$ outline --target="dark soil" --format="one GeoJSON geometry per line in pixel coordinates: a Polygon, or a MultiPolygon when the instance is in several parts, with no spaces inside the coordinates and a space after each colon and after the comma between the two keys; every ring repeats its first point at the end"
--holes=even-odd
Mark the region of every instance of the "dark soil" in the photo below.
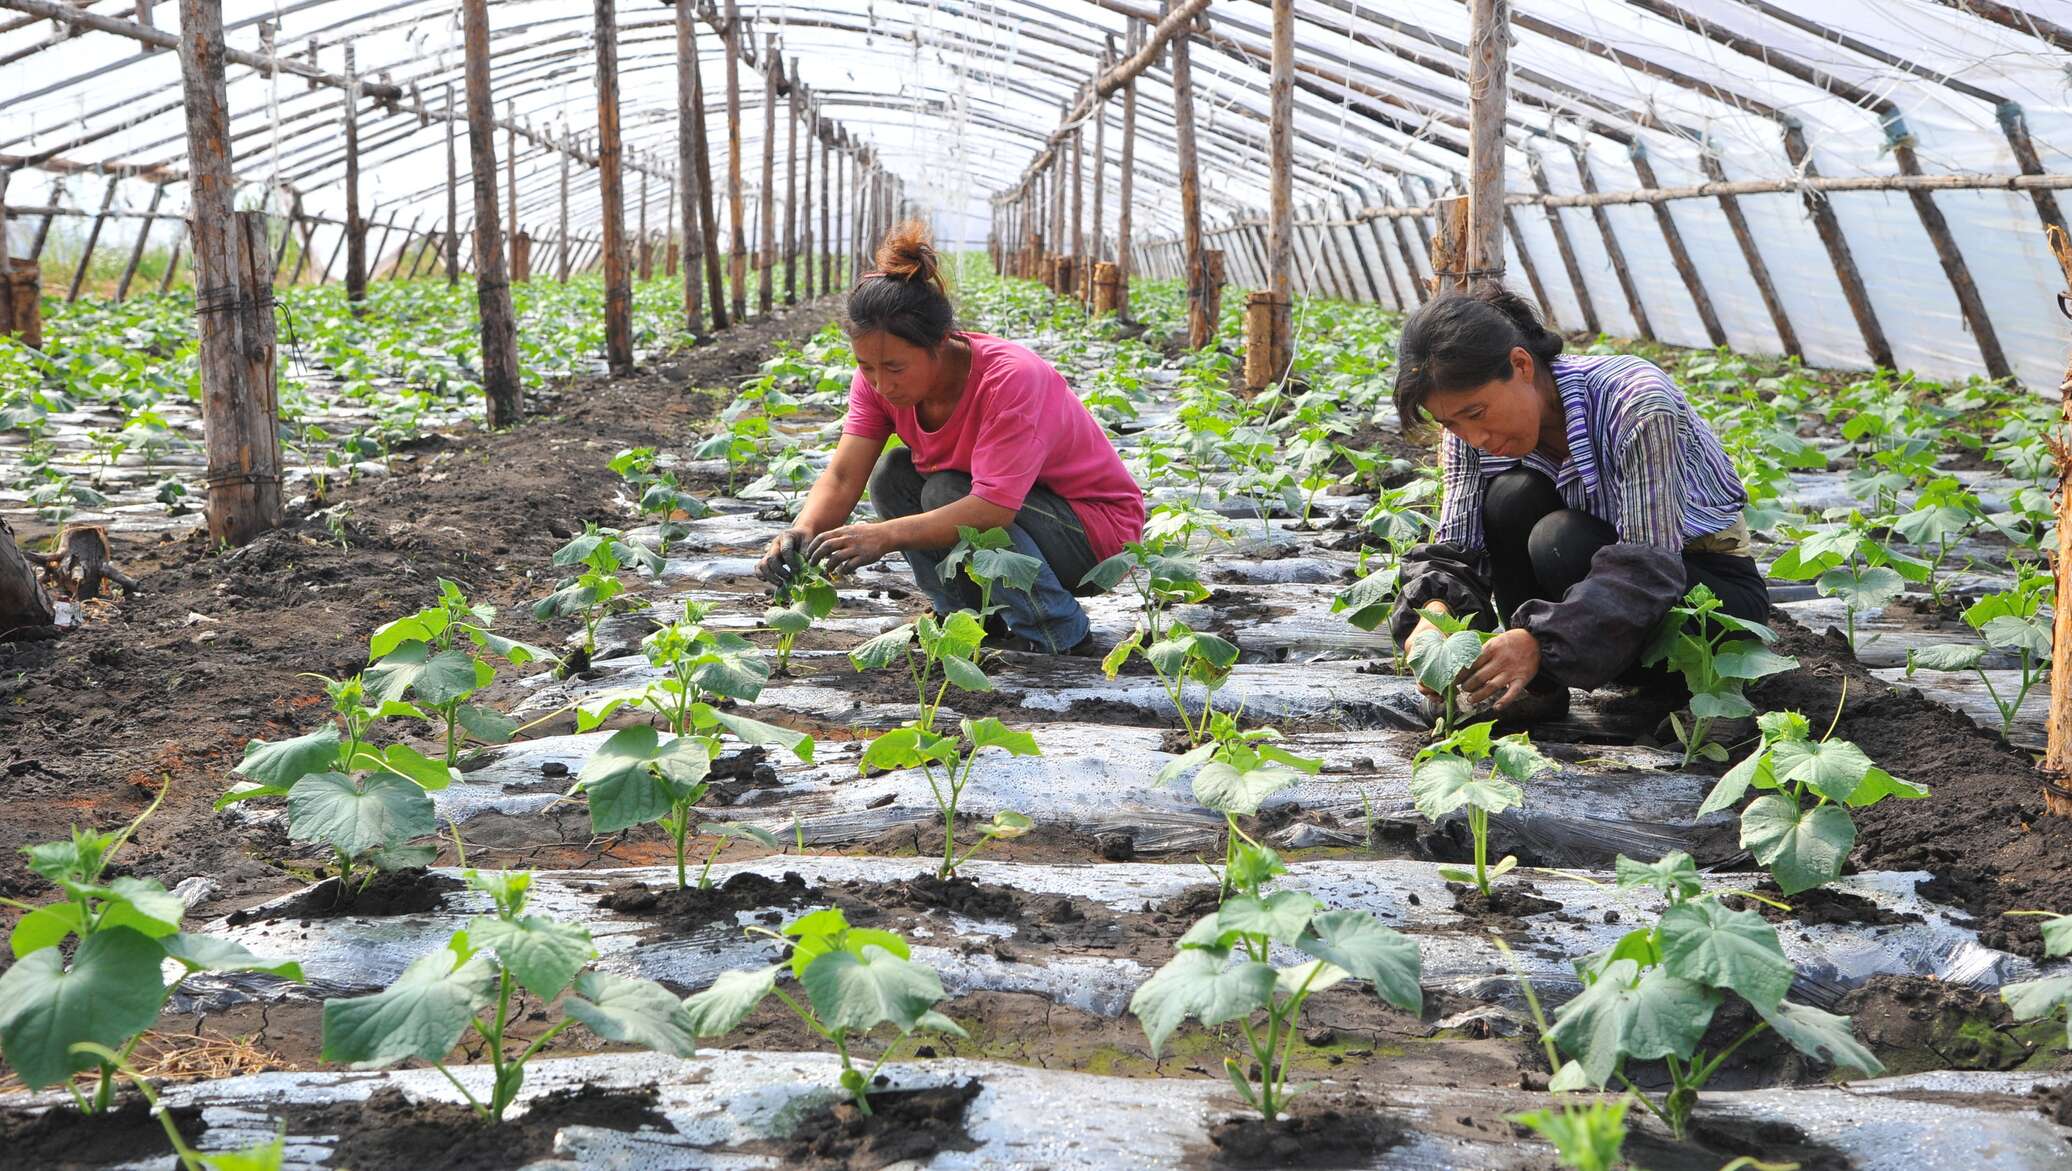
{"type": "Polygon", "coordinates": [[[1628,1113],[1628,1124],[1631,1128],[1622,1153],[1627,1164],[1655,1171],[1716,1171],[1727,1162],[1745,1155],[1753,1155],[1768,1164],[1795,1164],[1803,1171],[1855,1171],[1856,1164],[1841,1152],[1816,1142],[1797,1127],[1786,1123],[1708,1116],[1702,1103],[1689,1123],[1687,1137],[1679,1143],[1653,1123],[1636,1123],[1637,1109],[1628,1113]]]}
{"type": "Polygon", "coordinates": [[[1754,887],[1756,893],[1787,904],[1790,909],[1785,910],[1765,902],[1729,896],[1720,901],[1732,909],[1752,909],[1774,924],[1887,926],[1922,922],[1920,915],[1886,908],[1863,896],[1831,888],[1817,888],[1785,896],[1774,881],[1765,880],[1754,887]]]}
{"type": "MultiPolygon", "coordinates": [[[[1878,976],[1842,995],[1833,1010],[1851,1016],[1855,1033],[1877,1052],[1892,1073],[1907,1073],[1919,1068],[2007,1070],[2026,1063],[2035,1053],[2033,1040],[2017,1035],[2020,1030],[1996,992],[1915,976],[1878,976]]],[[[2051,1044],[2063,1040],[2063,1028],[2055,1023],[2045,1023],[2051,1044]]]]}
{"type": "MultiPolygon", "coordinates": [[[[0,1149],[8,1166],[66,1171],[70,1169],[95,1169],[121,1163],[154,1161],[171,1157],[172,1148],[162,1125],[139,1095],[126,1092],[108,1113],[88,1117],[70,1105],[56,1106],[37,1112],[11,1110],[0,1111],[0,1149]]],[[[181,1107],[171,1111],[178,1131],[190,1146],[197,1144],[207,1129],[199,1107],[181,1107]]]]}
{"type": "Polygon", "coordinates": [[[1513,882],[1500,882],[1492,883],[1491,892],[1487,896],[1470,884],[1454,883],[1446,884],[1454,896],[1454,910],[1471,918],[1515,921],[1528,916],[1562,910],[1562,903],[1538,896],[1535,886],[1513,882]]]}
{"type": "Polygon", "coordinates": [[[381,917],[432,911],[443,905],[447,893],[463,889],[464,884],[455,878],[419,868],[377,873],[363,889],[355,877],[352,891],[341,890],[337,877],[325,879],[280,906],[261,912],[257,909],[234,911],[229,917],[230,925],[237,926],[256,921],[305,920],[339,917],[381,917]]]}
{"type": "Polygon", "coordinates": [[[1339,1106],[1327,1106],[1298,1097],[1294,1109],[1280,1119],[1270,1123],[1256,1116],[1225,1121],[1212,1127],[1208,1136],[1215,1149],[1214,1166],[1237,1168],[1361,1168],[1371,1166],[1374,1154],[1400,1142],[1407,1132],[1401,1123],[1354,1100],[1339,1106]]]}
{"type": "Polygon", "coordinates": [[[780,880],[744,870],[709,888],[653,887],[632,883],[613,886],[598,902],[604,909],[654,920],[671,935],[722,921],[731,922],[738,912],[797,907],[815,894],[797,872],[786,872],[780,880]]]}
{"type": "Polygon", "coordinates": [[[942,1151],[974,1151],[979,1146],[965,1130],[964,1117],[969,1104],[983,1089],[977,1081],[917,1090],[879,1091],[868,1094],[871,1113],[866,1114],[847,1099],[803,1118],[788,1141],[770,1144],[786,1166],[871,1171],[907,1161],[923,1165],[942,1151]]]}
{"type": "Polygon", "coordinates": [[[1800,658],[1802,669],[1763,680],[1750,688],[1750,699],[1762,710],[1800,710],[1820,729],[1834,716],[1846,680],[1847,701],[1833,735],[1851,740],[1893,773],[1932,790],[1923,800],[1891,800],[1851,813],[1860,829],[1852,860],[1860,869],[1929,870],[1935,876],[1920,886],[1923,895],[1973,914],[1985,945],[2032,957],[2042,956],[2038,918],[2003,916],[2010,909],[2072,909],[2072,819],[2047,815],[2032,760],[1963,716],[1910,690],[1887,686],[1861,668],[1838,639],[1815,635],[1776,613],[1777,651],[1800,658]]]}
{"type": "Polygon", "coordinates": [[[464,1103],[412,1100],[394,1087],[379,1088],[363,1101],[341,1102],[315,1107],[290,1107],[283,1112],[290,1136],[335,1134],[338,1138],[329,1160],[330,1166],[360,1168],[409,1168],[413,1171],[502,1171],[554,1155],[556,1134],[565,1127],[577,1125],[632,1132],[646,1128],[675,1133],[665,1117],[655,1109],[655,1088],[630,1091],[583,1087],[542,1095],[494,1125],[481,1122],[464,1103]]]}
{"type": "MultiPolygon", "coordinates": [[[[232,553],[217,553],[202,533],[161,539],[111,534],[117,560],[142,586],[134,599],[87,603],[84,627],[56,640],[0,646],[0,894],[42,900],[49,888],[25,869],[19,846],[65,837],[71,824],[111,827],[135,817],[168,778],[172,793],[123,858],[138,873],[173,885],[190,876],[209,875],[220,887],[195,913],[205,917],[262,901],[303,885],[289,867],[322,864],[302,847],[260,848],[245,821],[211,808],[250,738],[280,739],[308,732],[326,717],[322,692],[302,671],[347,676],[364,666],[369,631],[431,602],[440,576],[457,581],[473,600],[499,605],[498,630],[513,637],[559,643],[567,624],[540,627],[524,605],[552,588],[549,555],[586,521],[628,524],[614,502],[620,481],[605,465],[619,448],[644,445],[681,452],[725,397],[705,388],[728,388],[753,373],[775,339],[804,337],[827,322],[832,305],[814,301],[778,319],[734,329],[717,342],[655,362],[628,380],[590,379],[532,398],[526,423],[501,435],[466,426],[413,443],[391,460],[392,474],[332,486],[330,517],[293,512],[287,525],[232,553]]],[[[24,543],[47,535],[48,528],[26,519],[16,527],[24,543]]]]}

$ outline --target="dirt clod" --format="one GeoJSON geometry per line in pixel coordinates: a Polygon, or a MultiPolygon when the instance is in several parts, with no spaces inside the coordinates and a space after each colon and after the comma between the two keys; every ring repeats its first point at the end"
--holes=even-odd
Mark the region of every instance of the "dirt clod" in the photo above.
{"type": "MultiPolygon", "coordinates": [[[[169,1158],[172,1149],[162,1126],[140,1096],[127,1092],[108,1113],[90,1117],[70,1106],[54,1106],[41,1111],[0,1111],[0,1146],[6,1165],[65,1171],[169,1158]]],[[[184,1141],[194,1146],[207,1129],[199,1107],[179,1107],[172,1114],[184,1141]]]]}
{"type": "Polygon", "coordinates": [[[465,1104],[430,1100],[413,1101],[395,1087],[381,1087],[364,1100],[287,1109],[284,1114],[290,1135],[338,1135],[329,1165],[339,1167],[407,1167],[415,1171],[504,1171],[554,1154],[557,1135],[564,1127],[578,1125],[627,1132],[652,1129],[674,1134],[673,1127],[655,1107],[657,1095],[653,1087],[628,1091],[586,1086],[542,1095],[494,1126],[480,1121],[465,1104]]]}
{"type": "Polygon", "coordinates": [[[741,871],[710,887],[654,887],[632,882],[611,887],[599,901],[601,908],[654,921],[658,929],[674,934],[732,918],[738,912],[799,906],[813,893],[798,872],[787,872],[778,880],[753,872],[741,871]]]}
{"type": "Polygon", "coordinates": [[[384,917],[432,911],[442,906],[448,893],[464,888],[459,880],[421,868],[380,872],[364,887],[358,887],[358,879],[354,880],[355,891],[342,891],[336,876],[325,880],[280,906],[264,911],[257,909],[236,912],[228,917],[232,926],[258,921],[347,917],[384,917]]]}
{"type": "Polygon", "coordinates": [[[1215,1164],[1221,1167],[1326,1169],[1367,1167],[1376,1153],[1399,1142],[1405,1132],[1399,1123],[1360,1104],[1339,1108],[1304,1109],[1299,1098],[1294,1112],[1271,1124],[1256,1116],[1223,1122],[1212,1128],[1208,1137],[1215,1148],[1215,1164]]]}
{"type": "Polygon", "coordinates": [[[972,1080],[952,1085],[915,1090],[870,1092],[868,1115],[847,1099],[803,1118],[787,1143],[777,1144],[785,1166],[870,1171],[909,1161],[920,1166],[942,1151],[973,1151],[979,1147],[965,1129],[964,1117],[969,1104],[982,1091],[979,1082],[972,1080]]]}

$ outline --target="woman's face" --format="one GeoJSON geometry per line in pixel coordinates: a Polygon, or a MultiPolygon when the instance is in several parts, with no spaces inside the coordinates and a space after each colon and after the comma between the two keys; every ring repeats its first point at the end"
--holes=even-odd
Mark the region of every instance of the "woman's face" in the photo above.
{"type": "Polygon", "coordinates": [[[1539,444],[1544,403],[1535,381],[1535,361],[1523,347],[1514,347],[1510,354],[1510,376],[1467,389],[1432,393],[1425,398],[1425,408],[1447,431],[1469,445],[1491,456],[1521,459],[1539,444]]]}
{"type": "Polygon", "coordinates": [[[875,331],[854,336],[852,343],[859,371],[870,385],[889,402],[910,409],[926,399],[937,384],[941,371],[941,354],[910,343],[885,331],[875,331]]]}

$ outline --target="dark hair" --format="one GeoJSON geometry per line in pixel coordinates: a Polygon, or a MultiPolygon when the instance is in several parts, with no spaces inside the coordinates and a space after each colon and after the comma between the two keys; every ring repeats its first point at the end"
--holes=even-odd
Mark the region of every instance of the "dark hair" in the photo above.
{"type": "Polygon", "coordinates": [[[876,271],[865,275],[847,295],[845,329],[853,337],[882,331],[933,352],[941,346],[955,326],[954,313],[942,272],[940,258],[930,243],[926,223],[915,218],[894,226],[875,250],[876,271]]]}
{"type": "Polygon", "coordinates": [[[1420,428],[1423,403],[1429,395],[1471,389],[1509,376],[1511,349],[1523,346],[1544,367],[1565,347],[1562,337],[1546,328],[1532,304],[1495,282],[1485,282],[1471,290],[1442,293],[1412,314],[1400,335],[1393,397],[1401,428],[1407,432],[1420,428]]]}

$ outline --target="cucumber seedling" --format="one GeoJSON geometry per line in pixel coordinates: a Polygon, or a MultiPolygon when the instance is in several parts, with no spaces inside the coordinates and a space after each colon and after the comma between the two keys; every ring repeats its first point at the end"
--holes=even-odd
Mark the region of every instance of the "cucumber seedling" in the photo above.
{"type": "Polygon", "coordinates": [[[1963,611],[1963,621],[1981,637],[1979,643],[1934,645],[1909,651],[1907,676],[1922,669],[1946,672],[1973,672],[1979,679],[2000,717],[2003,738],[2007,737],[2027,695],[2042,682],[2049,667],[2053,616],[2050,605],[2054,579],[2048,574],[2024,573],[2014,589],[1985,595],[1963,611]],[[1983,663],[1995,650],[2009,652],[2017,657],[2017,673],[2011,693],[2004,697],[1983,663]]]}
{"type": "Polygon", "coordinates": [[[992,601],[993,590],[999,585],[1026,593],[1034,587],[1044,565],[1040,558],[1020,552],[1014,547],[1013,538],[1004,528],[980,529],[959,525],[959,539],[942,561],[941,573],[948,578],[962,572],[980,591],[980,603],[977,611],[982,620],[990,619],[998,608],[992,601]]]}
{"type": "Polygon", "coordinates": [[[777,590],[773,605],[765,611],[764,624],[776,633],[776,673],[788,674],[790,657],[797,638],[816,622],[829,616],[838,604],[839,596],[835,586],[821,565],[806,562],[797,552],[791,552],[790,574],[777,590]]]}
{"type": "Polygon", "coordinates": [[[849,658],[857,671],[887,668],[904,662],[914,684],[917,700],[916,728],[932,734],[941,704],[951,686],[967,692],[992,691],[993,683],[975,661],[985,638],[982,620],[971,610],[957,610],[939,621],[931,615],[922,615],[913,623],[903,624],[869,640],[849,652],[849,658]]]}
{"type": "Polygon", "coordinates": [[[1449,881],[1472,882],[1486,900],[1491,896],[1491,880],[1503,876],[1518,864],[1515,856],[1507,856],[1492,867],[1488,863],[1488,823],[1490,815],[1521,805],[1525,795],[1520,785],[1554,766],[1521,732],[1493,739],[1494,721],[1474,724],[1422,749],[1414,758],[1410,791],[1418,812],[1434,823],[1464,806],[1473,841],[1473,871],[1443,868],[1438,872],[1449,881]],[[1489,762],[1489,772],[1478,775],[1478,764],[1489,762]]]}
{"type": "Polygon", "coordinates": [[[1407,647],[1409,667],[1420,685],[1441,698],[1442,713],[1434,728],[1441,734],[1450,734],[1455,730],[1459,716],[1458,682],[1480,657],[1483,647],[1496,634],[1475,629],[1470,625],[1475,615],[1455,616],[1426,608],[1419,616],[1434,629],[1412,634],[1407,647]]]}
{"type": "MultiPolygon", "coordinates": [[[[2072,1048],[2072,972],[2061,972],[2040,979],[2005,984],[2000,997],[2010,1008],[2016,1021],[2063,1019],[2067,1022],[2066,1045],[2072,1048]]],[[[2072,915],[2052,915],[2048,912],[2020,911],[2011,914],[2050,916],[2041,927],[2046,958],[2059,958],[2072,955],[2072,915]]]]}
{"type": "Polygon", "coordinates": [[[368,687],[390,715],[411,715],[444,723],[444,761],[450,767],[458,764],[461,745],[467,738],[488,744],[507,743],[517,725],[495,709],[468,701],[494,681],[497,672],[487,656],[496,656],[517,667],[539,660],[559,664],[559,658],[543,648],[495,634],[489,627],[496,615],[495,607],[469,602],[456,582],[440,578],[438,604],[381,626],[369,637],[370,666],[365,673],[368,687]],[[417,703],[403,703],[407,694],[417,703]]]}
{"type": "Polygon", "coordinates": [[[584,624],[583,654],[594,656],[596,627],[607,614],[646,607],[645,599],[623,597],[625,588],[618,571],[630,566],[658,576],[666,564],[660,555],[644,546],[624,539],[616,530],[601,529],[592,524],[553,554],[552,564],[564,567],[581,566],[578,577],[563,580],[554,592],[533,605],[532,614],[542,622],[552,617],[579,618],[584,624]]]}
{"type": "Polygon", "coordinates": [[[526,1064],[557,1035],[578,1022],[602,1039],[681,1057],[692,1057],[695,1038],[690,1019],[675,995],[654,981],[586,969],[595,952],[587,929],[524,913],[532,875],[524,871],[483,873],[470,869],[463,874],[468,887],[491,897],[495,913],[475,916],[440,949],[415,959],[386,990],[359,997],[325,999],[322,1014],[322,1058],[361,1069],[382,1069],[413,1058],[431,1063],[452,1083],[481,1121],[500,1123],[523,1084],[526,1064]],[[487,1101],[477,1097],[444,1063],[471,1028],[481,1039],[492,1070],[487,1101]],[[559,999],[563,1017],[514,1055],[507,1029],[525,1014],[517,998],[522,990],[547,1007],[559,999]]]}
{"type": "Polygon", "coordinates": [[[870,742],[859,760],[858,773],[920,768],[943,820],[945,839],[938,877],[953,878],[958,867],[992,841],[1020,837],[1033,827],[1030,819],[1021,813],[1002,809],[980,831],[979,840],[960,852],[956,840],[956,820],[961,797],[970,783],[981,751],[992,747],[1013,756],[1040,756],[1040,749],[1031,733],[1010,729],[995,717],[968,719],[960,721],[961,736],[939,736],[922,727],[918,721],[881,734],[870,742]]]}
{"type": "Polygon", "coordinates": [[[890,1046],[868,1070],[857,1069],[850,1047],[880,1025],[891,1024],[902,1038],[920,1029],[963,1037],[966,1031],[934,1007],[946,997],[936,972],[913,961],[907,942],[891,932],[850,926],[838,907],[809,913],[774,932],[751,926],[749,933],[770,938],[791,949],[788,960],[759,970],[723,972],[709,987],[682,1002],[698,1037],[719,1037],[736,1028],[772,993],[810,1029],[833,1046],[841,1063],[840,1084],[863,1114],[872,1112],[867,1090],[891,1050],[890,1046]],[[778,985],[787,975],[805,990],[804,1004],[778,985]]]}
{"type": "Polygon", "coordinates": [[[1682,674],[1692,697],[1685,711],[1689,725],[1672,713],[1670,726],[1684,750],[1683,765],[1698,757],[1723,763],[1729,758],[1726,747],[1708,739],[1713,721],[1750,716],[1755,710],[1742,691],[1748,682],[1799,667],[1797,659],[1772,653],[1766,645],[1776,637],[1769,627],[1724,613],[1718,597],[1702,583],[1692,587],[1682,605],[1672,607],[1657,628],[1640,661],[1647,666],[1663,663],[1682,674]]]}

